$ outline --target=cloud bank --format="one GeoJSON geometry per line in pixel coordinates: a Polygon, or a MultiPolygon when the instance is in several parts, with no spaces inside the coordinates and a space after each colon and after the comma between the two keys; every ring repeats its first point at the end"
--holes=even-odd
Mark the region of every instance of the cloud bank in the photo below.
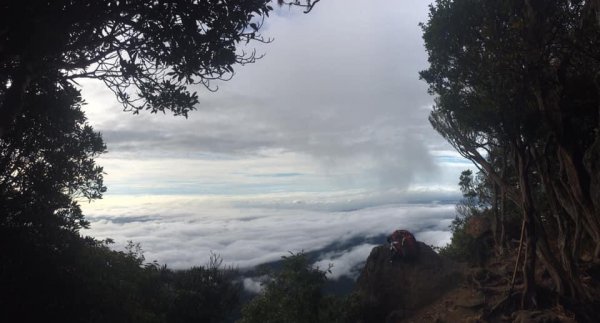
{"type": "MultiPolygon", "coordinates": [[[[83,81],[83,95],[88,103],[86,111],[94,128],[102,132],[110,152],[98,160],[106,169],[105,182],[109,189],[103,201],[84,206],[92,227],[86,233],[99,238],[112,237],[122,246],[128,240],[140,241],[148,257],[177,269],[207,263],[210,250],[219,253],[229,264],[245,268],[277,260],[289,251],[323,251],[316,263],[324,268],[330,263],[334,264],[332,278],[356,276],[356,264],[365,260],[374,243],[368,239],[386,234],[399,227],[409,228],[425,243],[444,245],[449,239],[448,226],[454,216],[454,206],[447,203],[460,197],[455,184],[461,171],[472,166],[455,153],[429,125],[427,118],[433,102],[417,73],[428,66],[418,23],[426,20],[428,2],[419,0],[395,1],[380,0],[364,1],[323,0],[309,16],[280,9],[266,23],[264,34],[275,39],[270,45],[253,45],[267,56],[255,64],[236,68],[236,75],[231,82],[217,83],[219,91],[213,94],[198,88],[201,103],[188,119],[142,113],[136,116],[122,112],[111,93],[101,84],[83,81]]],[[[249,289],[256,287],[248,280],[249,289]]]]}
{"type": "Polygon", "coordinates": [[[352,270],[357,263],[365,260],[372,245],[361,243],[367,239],[388,234],[399,227],[411,229],[418,239],[430,244],[443,245],[449,241],[448,227],[454,216],[454,206],[450,204],[406,204],[381,206],[349,211],[319,210],[315,208],[300,208],[283,210],[279,208],[238,208],[230,206],[230,202],[199,200],[193,197],[173,196],[158,199],[138,197],[123,197],[118,201],[109,201],[111,206],[107,210],[97,206],[94,211],[87,211],[92,228],[85,232],[99,238],[112,237],[121,247],[128,239],[141,243],[148,260],[157,260],[174,268],[183,268],[207,263],[211,251],[220,254],[227,264],[243,269],[278,260],[289,251],[296,252],[302,251],[311,252],[327,248],[328,252],[320,256],[322,268],[327,263],[334,263],[333,277],[352,276],[352,270]]]}

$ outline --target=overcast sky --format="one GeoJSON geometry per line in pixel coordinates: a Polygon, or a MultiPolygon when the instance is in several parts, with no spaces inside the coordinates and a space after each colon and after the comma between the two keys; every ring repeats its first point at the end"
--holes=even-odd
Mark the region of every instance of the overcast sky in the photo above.
{"type": "MultiPolygon", "coordinates": [[[[418,23],[426,20],[428,2],[420,0],[391,1],[387,0],[323,0],[307,16],[296,10],[280,9],[266,21],[262,34],[274,38],[274,43],[248,45],[267,55],[255,64],[238,67],[232,81],[219,83],[216,94],[199,89],[200,104],[187,120],[166,115],[126,114],[101,83],[83,82],[83,94],[88,104],[86,111],[92,125],[103,134],[109,152],[97,161],[105,167],[108,190],[103,201],[85,205],[85,210],[92,223],[91,235],[116,238],[119,243],[129,239],[140,242],[152,259],[182,267],[205,263],[208,249],[222,254],[227,262],[248,266],[276,259],[291,248],[317,249],[337,239],[342,231],[354,235],[374,235],[401,226],[423,233],[422,238],[436,244],[445,244],[449,236],[446,230],[453,213],[452,206],[435,204],[439,200],[457,199],[457,175],[471,165],[456,154],[430,126],[427,119],[433,100],[427,93],[426,84],[418,79],[418,72],[428,66],[418,23]]],[[[350,250],[353,259],[365,258],[371,246],[363,245],[350,250]]]]}

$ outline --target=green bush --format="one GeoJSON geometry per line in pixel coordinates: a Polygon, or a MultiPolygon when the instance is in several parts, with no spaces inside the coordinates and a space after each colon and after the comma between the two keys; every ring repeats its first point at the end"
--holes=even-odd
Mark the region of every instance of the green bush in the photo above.
{"type": "Polygon", "coordinates": [[[463,194],[463,198],[456,206],[456,210],[457,214],[450,227],[452,233],[451,242],[446,246],[439,248],[439,253],[452,259],[481,265],[492,253],[493,244],[491,231],[476,237],[467,232],[467,225],[472,218],[479,217],[489,217],[491,212],[489,207],[490,193],[485,180],[479,175],[474,177],[472,171],[466,170],[461,173],[459,184],[460,189],[463,194]]]}
{"type": "Polygon", "coordinates": [[[242,319],[237,323],[278,323],[282,322],[294,323],[342,322],[342,316],[343,300],[330,296],[326,296],[321,292],[327,279],[326,274],[330,271],[317,268],[310,265],[305,253],[298,253],[283,257],[282,268],[278,271],[269,274],[269,279],[265,282],[263,291],[245,306],[242,310],[242,319]]]}

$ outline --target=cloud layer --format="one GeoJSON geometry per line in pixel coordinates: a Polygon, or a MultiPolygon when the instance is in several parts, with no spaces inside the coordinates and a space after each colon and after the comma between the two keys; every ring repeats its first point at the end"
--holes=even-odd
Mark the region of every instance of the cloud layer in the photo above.
{"type": "Polygon", "coordinates": [[[386,234],[399,227],[409,228],[425,243],[442,245],[449,241],[448,225],[454,216],[453,206],[445,203],[458,199],[456,184],[459,172],[471,165],[457,155],[430,126],[427,119],[433,100],[426,92],[426,85],[418,79],[418,71],[426,68],[427,63],[418,25],[427,18],[427,2],[419,0],[396,1],[380,0],[364,1],[322,0],[309,16],[282,8],[266,22],[264,34],[275,39],[270,45],[250,44],[268,55],[255,64],[237,68],[233,81],[217,84],[220,90],[214,94],[199,88],[201,103],[188,119],[146,114],[135,116],[122,112],[111,93],[98,83],[83,81],[83,94],[88,104],[87,113],[93,126],[103,133],[109,152],[98,161],[105,167],[108,190],[105,200],[84,206],[92,227],[87,233],[99,238],[112,237],[122,246],[127,239],[142,243],[147,257],[176,268],[182,268],[207,263],[210,250],[221,254],[227,263],[244,268],[276,260],[289,251],[317,251],[330,246],[345,246],[326,250],[317,261],[318,266],[334,263],[332,277],[355,276],[356,264],[364,260],[373,245],[367,238],[386,234]]]}
{"type": "Polygon", "coordinates": [[[207,263],[211,250],[221,255],[226,263],[243,268],[248,268],[261,264],[278,260],[288,252],[330,250],[321,256],[322,263],[334,263],[333,276],[350,275],[353,267],[359,262],[365,260],[372,246],[360,242],[371,237],[385,235],[400,227],[412,230],[418,239],[430,244],[443,245],[449,241],[448,227],[454,216],[454,206],[450,204],[410,204],[381,206],[350,211],[318,210],[314,208],[268,208],[232,207],[230,201],[218,199],[205,200],[182,196],[159,197],[122,197],[117,201],[105,201],[111,206],[105,209],[100,206],[88,211],[88,218],[91,222],[91,229],[85,232],[99,238],[112,237],[121,247],[128,239],[141,243],[148,260],[157,260],[175,268],[183,268],[207,263]]]}

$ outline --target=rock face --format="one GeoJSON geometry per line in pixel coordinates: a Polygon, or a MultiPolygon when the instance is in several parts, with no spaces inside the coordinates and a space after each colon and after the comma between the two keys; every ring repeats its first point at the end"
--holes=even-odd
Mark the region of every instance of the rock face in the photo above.
{"type": "Polygon", "coordinates": [[[368,258],[364,268],[357,281],[357,294],[360,304],[360,314],[357,318],[357,322],[398,322],[408,316],[421,307],[430,303],[439,297],[446,291],[455,286],[462,280],[462,276],[456,266],[436,253],[426,244],[419,242],[419,255],[416,259],[408,261],[402,259],[389,263],[389,249],[385,246],[379,246],[374,248],[368,258]]]}

